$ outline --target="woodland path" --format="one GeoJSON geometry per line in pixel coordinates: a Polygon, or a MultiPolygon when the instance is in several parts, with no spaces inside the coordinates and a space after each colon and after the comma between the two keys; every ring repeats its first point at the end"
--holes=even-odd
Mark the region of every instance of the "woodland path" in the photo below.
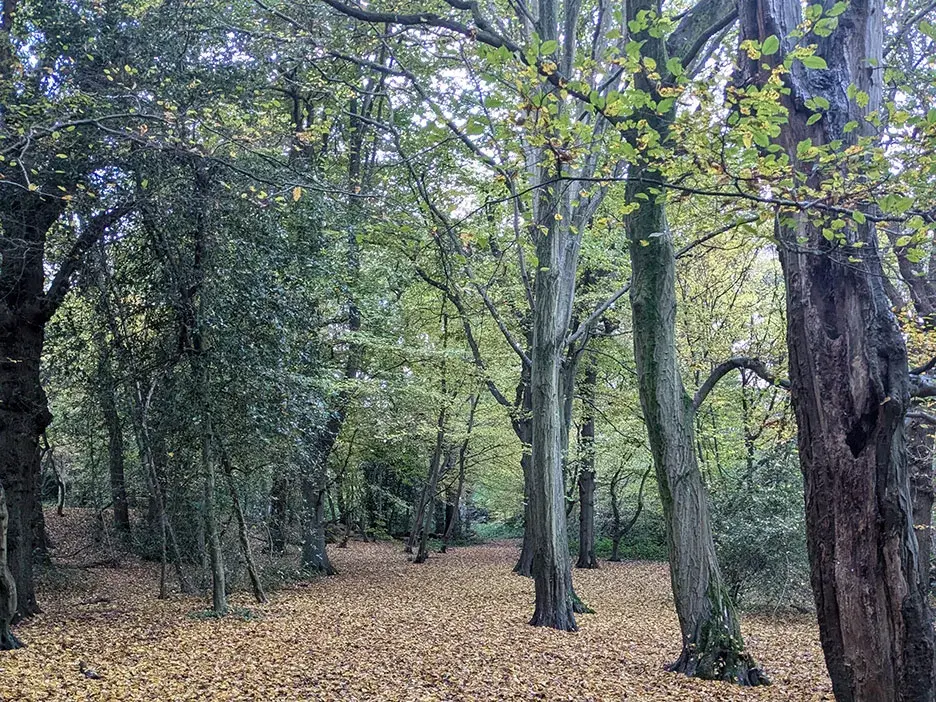
{"type": "Polygon", "coordinates": [[[162,603],[154,598],[154,565],[127,562],[119,568],[95,567],[59,586],[43,614],[19,629],[29,648],[0,655],[0,700],[265,700],[484,700],[507,699],[589,700],[832,700],[812,618],[745,618],[743,628],[749,648],[775,682],[770,688],[747,689],[690,679],[663,671],[663,664],[677,655],[676,624],[665,565],[642,563],[603,563],[599,571],[575,571],[577,591],[598,613],[579,617],[581,631],[571,635],[527,626],[533,594],[531,581],[511,574],[517,544],[503,543],[452,549],[419,566],[409,563],[397,544],[352,543],[348,549],[331,549],[340,575],[274,591],[269,604],[257,606],[238,593],[232,604],[250,609],[251,616],[200,621],[190,613],[205,606],[197,599],[178,596],[162,603]],[[102,679],[90,681],[79,672],[79,659],[95,669],[102,679]]]}

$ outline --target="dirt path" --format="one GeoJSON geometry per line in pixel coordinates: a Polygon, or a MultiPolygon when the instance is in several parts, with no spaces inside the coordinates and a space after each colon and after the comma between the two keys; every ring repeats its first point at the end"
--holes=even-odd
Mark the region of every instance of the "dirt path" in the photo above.
{"type": "Polygon", "coordinates": [[[264,700],[483,700],[508,699],[589,700],[831,700],[814,626],[807,620],[772,621],[747,618],[744,628],[750,649],[776,682],[770,689],[742,690],[729,685],[696,681],[661,670],[677,654],[676,625],[665,567],[642,563],[603,564],[599,571],[575,572],[576,590],[598,613],[580,617],[581,632],[566,634],[529,627],[533,583],[510,573],[517,547],[503,544],[454,549],[419,566],[409,563],[396,545],[352,543],[350,548],[331,550],[340,575],[275,592],[269,605],[256,607],[240,594],[233,603],[253,610],[250,619],[199,620],[190,615],[204,603],[177,596],[165,603],[155,600],[153,567],[92,568],[83,591],[45,593],[46,612],[19,629],[29,648],[0,655],[0,698],[4,700],[264,700]],[[94,668],[103,679],[87,680],[78,670],[79,659],[94,668]]]}

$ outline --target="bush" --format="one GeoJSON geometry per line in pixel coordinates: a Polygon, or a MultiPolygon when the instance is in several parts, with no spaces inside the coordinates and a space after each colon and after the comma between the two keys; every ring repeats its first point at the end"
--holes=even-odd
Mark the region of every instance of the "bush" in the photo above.
{"type": "Polygon", "coordinates": [[[787,607],[802,611],[812,607],[806,546],[802,479],[795,455],[792,450],[763,456],[750,467],[744,465],[713,490],[713,518],[717,549],[723,573],[736,601],[748,608],[777,608],[787,607]]]}

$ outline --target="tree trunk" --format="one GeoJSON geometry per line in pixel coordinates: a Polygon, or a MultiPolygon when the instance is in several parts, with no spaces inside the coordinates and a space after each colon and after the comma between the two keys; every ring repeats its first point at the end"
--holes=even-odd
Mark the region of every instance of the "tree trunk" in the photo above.
{"type": "MultiPolygon", "coordinates": [[[[709,512],[709,498],[696,460],[692,404],[679,374],[675,340],[676,295],[675,290],[675,251],[662,204],[654,202],[656,197],[642,181],[634,178],[627,183],[627,202],[640,202],[640,208],[626,216],[625,222],[631,241],[632,283],[630,291],[634,330],[633,335],[640,396],[664,514],[673,592],[682,635],[682,654],[669,668],[691,676],[756,685],[763,681],[762,673],[744,649],[737,614],[721,575],[715,552],[709,512]]],[[[660,173],[640,173],[649,180],[659,180],[660,173]]]]}
{"type": "Polygon", "coordinates": [[[308,480],[303,480],[303,496],[305,513],[302,522],[302,539],[301,562],[303,570],[314,574],[327,576],[336,575],[337,571],[330,562],[326,548],[325,519],[325,487],[308,480]]]}
{"type": "MultiPolygon", "coordinates": [[[[709,510],[709,498],[699,468],[695,449],[692,402],[685,390],[679,370],[675,332],[676,315],[675,252],[658,183],[664,182],[663,174],[644,164],[631,165],[625,195],[626,201],[640,206],[625,216],[632,267],[630,298],[633,321],[633,338],[640,399],[655,468],[665,522],[672,588],[682,636],[682,653],[669,669],[696,677],[754,685],[765,683],[766,678],[745,650],[738,617],[723,580],[715,552],[709,510]]],[[[664,41],[645,28],[631,38],[642,42],[641,55],[654,59],[664,74],[661,81],[651,80],[645,72],[635,73],[635,87],[647,93],[655,101],[663,98],[656,90],[675,79],[663,68],[669,59],[664,41]]],[[[663,114],[647,112],[646,125],[664,140],[675,115],[675,105],[663,114]]],[[[653,0],[627,4],[627,20],[636,22],[639,13],[659,10],[659,3],[653,0]]],[[[628,138],[637,140],[633,131],[628,138]]]]}
{"type": "Polygon", "coordinates": [[[0,650],[10,650],[19,648],[23,645],[12,632],[11,624],[16,611],[17,595],[16,584],[7,563],[7,538],[9,518],[4,488],[0,483],[0,650]]]}
{"type": "Polygon", "coordinates": [[[453,537],[458,538],[462,502],[465,484],[468,451],[474,423],[475,414],[480,398],[480,394],[473,394],[469,401],[469,415],[467,425],[466,434],[459,451],[458,464],[459,468],[457,482],[451,506],[451,514],[447,522],[441,550],[444,553],[448,544],[453,537]]]}
{"type": "Polygon", "coordinates": [[[567,532],[563,475],[561,391],[560,384],[561,356],[569,319],[564,313],[565,302],[571,291],[565,286],[574,285],[574,262],[567,259],[566,242],[556,224],[555,194],[551,185],[537,193],[541,201],[536,222],[546,230],[535,234],[536,249],[539,266],[535,281],[532,348],[531,353],[532,447],[528,502],[530,530],[533,545],[532,571],[535,589],[535,610],[530,624],[570,631],[577,630],[574,614],[570,559],[567,532]]]}
{"type": "Polygon", "coordinates": [[[201,458],[204,490],[204,519],[208,554],[210,563],[212,587],[212,607],[215,614],[220,616],[226,614],[228,610],[223,555],[217,519],[215,500],[215,463],[212,446],[211,422],[206,420],[207,424],[203,429],[204,433],[201,458]]]}
{"type": "MultiPolygon", "coordinates": [[[[36,489],[40,470],[39,459],[40,436],[52,419],[46,405],[46,397],[40,383],[39,370],[44,334],[42,326],[31,323],[21,322],[4,328],[0,334],[0,480],[5,486],[9,516],[8,539],[8,565],[16,584],[17,600],[16,619],[38,613],[33,577],[33,551],[37,542],[35,531],[37,520],[36,514],[41,508],[36,489]]],[[[3,269],[11,267],[4,258],[3,269]]]]}
{"type": "MultiPolygon", "coordinates": [[[[799,455],[805,482],[807,541],[821,640],[835,695],[840,702],[932,701],[936,695],[933,627],[913,524],[903,422],[909,399],[909,379],[905,344],[885,294],[876,231],[870,223],[847,226],[843,245],[829,243],[807,212],[790,212],[777,219],[777,238],[786,287],[788,344],[792,400],[797,418],[799,455]]],[[[853,0],[838,18],[838,27],[827,37],[814,39],[828,69],[809,69],[796,60],[784,79],[789,93],[781,98],[790,116],[778,139],[798,171],[808,174],[807,185],[818,189],[820,182],[814,164],[797,161],[797,144],[805,138],[818,145],[840,140],[844,149],[862,135],[873,136],[873,128],[864,118],[882,105],[882,71],[867,68],[882,63],[883,0],[853,0]],[[828,102],[821,120],[811,125],[804,100],[820,97],[828,102]],[[869,99],[864,109],[846,97],[848,87],[862,91],[869,99]],[[843,126],[852,119],[860,126],[848,134],[843,126]]],[[[742,38],[761,40],[776,33],[783,49],[766,62],[782,61],[795,44],[787,37],[802,19],[800,0],[759,0],[742,6],[742,38]]],[[[757,63],[745,65],[750,75],[767,82],[766,71],[757,63]]]]}
{"type": "Polygon", "coordinates": [[[116,385],[113,378],[113,369],[105,351],[105,356],[101,361],[100,373],[102,384],[100,395],[101,408],[108,434],[108,448],[110,484],[114,514],[114,525],[119,534],[128,535],[131,528],[130,524],[128,500],[126,491],[123,434],[116,401],[116,385]]]}
{"type": "Polygon", "coordinates": [[[253,558],[250,546],[248,529],[244,514],[236,488],[233,475],[233,468],[223,447],[219,446],[223,468],[229,493],[233,506],[238,525],[238,533],[240,546],[246,565],[254,597],[258,603],[265,603],[267,599],[256,567],[253,558]]]}
{"type": "Polygon", "coordinates": [[[40,378],[40,367],[47,314],[43,307],[45,235],[61,213],[62,203],[42,198],[29,192],[20,192],[11,184],[0,199],[3,232],[0,238],[0,481],[5,487],[9,515],[8,538],[8,564],[14,579],[18,596],[15,619],[38,613],[33,576],[33,552],[44,536],[35,533],[37,523],[41,524],[41,506],[36,489],[40,473],[40,436],[51,420],[40,378]]]}
{"type": "Polygon", "coordinates": [[[576,568],[594,569],[599,567],[595,552],[594,510],[595,502],[595,471],[583,469],[579,473],[580,516],[579,535],[579,553],[576,568]]]}
{"type": "Polygon", "coordinates": [[[532,439],[532,430],[529,420],[521,420],[520,422],[514,421],[515,431],[520,437],[523,447],[523,452],[521,456],[521,466],[524,478],[524,531],[521,544],[521,551],[513,572],[524,577],[532,577],[533,546],[532,523],[531,519],[529,493],[530,495],[531,468],[532,456],[528,447],[532,439]],[[525,441],[523,437],[528,437],[525,441]]]}
{"type": "Polygon", "coordinates": [[[599,567],[595,552],[595,419],[593,407],[597,380],[597,365],[592,358],[588,364],[583,386],[585,413],[579,433],[580,448],[582,464],[580,468],[578,481],[580,510],[579,525],[579,550],[576,568],[594,569],[599,567]]]}
{"type": "Polygon", "coordinates": [[[289,482],[284,474],[278,472],[274,477],[270,493],[270,513],[269,524],[271,553],[275,555],[283,554],[286,550],[288,523],[288,510],[289,482]]]}
{"type": "Polygon", "coordinates": [[[925,578],[928,586],[931,570],[932,548],[932,517],[934,501],[934,446],[936,442],[936,427],[923,420],[911,418],[907,420],[907,446],[908,470],[910,482],[913,523],[918,545],[921,576],[925,578]]]}

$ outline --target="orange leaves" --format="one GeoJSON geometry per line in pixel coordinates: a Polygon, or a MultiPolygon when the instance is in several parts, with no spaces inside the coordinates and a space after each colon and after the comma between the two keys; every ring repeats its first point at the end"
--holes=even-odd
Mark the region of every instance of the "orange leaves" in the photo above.
{"type": "Polygon", "coordinates": [[[532,582],[510,573],[518,549],[512,543],[453,549],[418,567],[408,562],[397,544],[353,544],[331,552],[341,575],[274,592],[268,605],[254,606],[243,594],[233,604],[252,607],[254,617],[199,621],[188,614],[205,603],[176,595],[169,603],[155,600],[155,570],[151,565],[89,570],[84,589],[42,593],[46,613],[19,629],[30,647],[0,656],[0,699],[5,700],[480,700],[508,699],[589,700],[831,700],[814,626],[808,617],[783,621],[755,618],[744,621],[748,646],[776,682],[771,688],[748,689],[690,679],[662,670],[680,649],[666,569],[662,564],[603,563],[601,570],[574,573],[577,591],[598,613],[579,617],[580,633],[569,634],[527,626],[532,607],[532,582]],[[78,670],[79,659],[100,673],[101,680],[86,679],[78,670]]]}

